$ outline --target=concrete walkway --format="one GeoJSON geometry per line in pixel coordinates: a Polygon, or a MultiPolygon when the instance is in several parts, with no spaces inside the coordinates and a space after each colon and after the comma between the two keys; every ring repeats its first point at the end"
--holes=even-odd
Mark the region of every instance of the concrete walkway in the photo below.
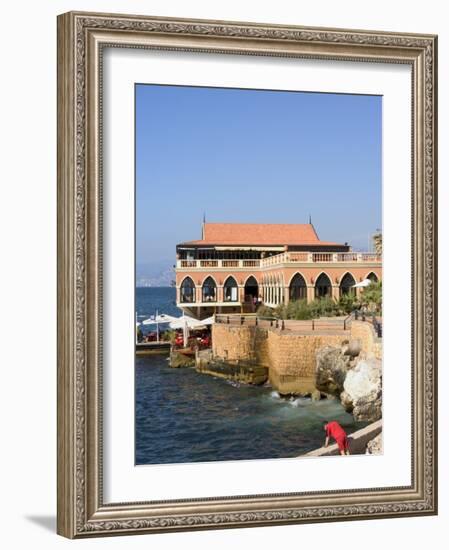
{"type": "MultiPolygon", "coordinates": [[[[381,419],[348,436],[350,453],[355,455],[360,454],[365,454],[368,442],[375,438],[382,430],[382,419],[381,419]]],[[[339,452],[337,444],[333,444],[326,447],[325,446],[300,456],[317,457],[339,455],[339,452]]]]}

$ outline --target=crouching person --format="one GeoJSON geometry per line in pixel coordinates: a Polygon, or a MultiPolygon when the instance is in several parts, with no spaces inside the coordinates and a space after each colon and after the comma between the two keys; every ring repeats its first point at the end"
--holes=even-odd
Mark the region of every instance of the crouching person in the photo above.
{"type": "Polygon", "coordinates": [[[323,427],[326,433],[325,445],[323,446],[328,447],[330,438],[334,439],[337,444],[339,449],[340,455],[349,455],[349,444],[347,436],[345,431],[338,422],[334,421],[329,422],[324,422],[323,427]]]}

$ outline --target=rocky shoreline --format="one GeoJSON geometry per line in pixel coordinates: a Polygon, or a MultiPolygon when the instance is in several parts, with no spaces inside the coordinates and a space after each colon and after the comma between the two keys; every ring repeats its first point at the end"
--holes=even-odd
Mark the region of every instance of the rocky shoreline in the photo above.
{"type": "Polygon", "coordinates": [[[352,413],[356,421],[375,422],[382,417],[382,361],[375,357],[367,357],[361,351],[356,340],[345,343],[340,347],[327,346],[319,350],[317,354],[316,377],[316,388],[325,395],[338,398],[347,412],[352,413]]]}
{"type": "MultiPolygon", "coordinates": [[[[314,400],[325,398],[339,400],[346,412],[351,413],[356,422],[366,422],[377,426],[382,417],[382,379],[381,340],[376,342],[371,348],[366,346],[361,338],[351,336],[349,339],[331,343],[315,349],[309,361],[310,365],[307,375],[299,369],[295,375],[284,374],[279,377],[271,362],[263,364],[255,351],[230,357],[228,351],[218,355],[214,349],[198,351],[188,354],[179,350],[171,350],[170,363],[172,367],[194,367],[198,372],[246,384],[262,385],[268,383],[283,397],[297,396],[310,397],[314,400]],[[294,383],[290,383],[290,378],[294,378],[294,383]]],[[[369,432],[370,436],[366,441],[364,451],[373,454],[380,454],[382,450],[381,429],[369,432]]],[[[239,343],[239,334],[237,327],[225,328],[239,343]]],[[[257,349],[258,340],[256,332],[252,337],[251,343],[257,349]]],[[[285,362],[293,362],[298,359],[286,353],[285,362]]],[[[280,337],[267,331],[263,342],[270,336],[280,337]]],[[[302,337],[302,345],[304,348],[307,337],[302,337]]],[[[286,336],[280,336],[285,341],[286,336]]]]}
{"type": "Polygon", "coordinates": [[[382,360],[372,355],[368,355],[362,351],[359,341],[355,339],[343,343],[340,347],[326,346],[317,352],[316,378],[316,387],[323,394],[330,397],[339,399],[342,405],[347,412],[352,414],[355,420],[369,422],[371,426],[376,426],[376,430],[371,432],[371,436],[365,443],[365,448],[361,451],[370,454],[382,454],[382,430],[381,426],[382,410],[382,360]]]}

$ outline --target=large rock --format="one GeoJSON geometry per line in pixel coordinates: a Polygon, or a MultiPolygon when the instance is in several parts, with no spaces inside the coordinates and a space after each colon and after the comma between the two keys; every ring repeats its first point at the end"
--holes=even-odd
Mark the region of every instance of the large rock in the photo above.
{"type": "Polygon", "coordinates": [[[170,367],[176,368],[187,367],[191,367],[195,366],[195,356],[176,351],[172,351],[170,355],[170,367]]]}
{"type": "Polygon", "coordinates": [[[316,388],[321,392],[339,397],[343,389],[343,385],[348,372],[351,367],[351,356],[345,355],[341,347],[326,346],[317,351],[316,356],[317,364],[316,362],[315,384],[316,388]]]}
{"type": "Polygon", "coordinates": [[[340,397],[342,404],[348,412],[352,412],[355,420],[373,422],[382,418],[382,364],[380,360],[375,358],[368,358],[370,359],[360,360],[354,368],[347,372],[343,385],[344,390],[340,397]]]}
{"type": "Polygon", "coordinates": [[[342,347],[342,351],[345,355],[349,355],[350,357],[354,357],[359,356],[362,350],[362,344],[360,340],[361,339],[351,339],[343,344],[342,347]]]}
{"type": "Polygon", "coordinates": [[[382,454],[383,449],[382,448],[382,432],[375,437],[375,438],[368,442],[367,447],[367,453],[370,454],[375,454],[377,455],[382,454]]]}

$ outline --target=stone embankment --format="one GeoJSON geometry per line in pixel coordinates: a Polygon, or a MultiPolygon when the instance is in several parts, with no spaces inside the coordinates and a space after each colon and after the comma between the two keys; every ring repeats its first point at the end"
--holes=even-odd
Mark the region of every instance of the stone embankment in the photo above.
{"type": "Polygon", "coordinates": [[[195,356],[191,353],[183,352],[183,350],[179,350],[171,349],[169,363],[172,368],[191,367],[195,367],[195,356]]]}
{"type": "MultiPolygon", "coordinates": [[[[323,347],[330,346],[338,350],[345,348],[343,370],[341,383],[337,380],[337,386],[334,393],[327,388],[322,393],[338,395],[343,391],[342,382],[350,365],[344,364],[353,361],[355,356],[370,356],[381,357],[381,341],[377,341],[372,328],[367,322],[353,321],[349,330],[333,333],[313,332],[302,333],[297,330],[281,330],[274,328],[264,328],[260,326],[214,324],[212,330],[212,355],[208,362],[213,371],[214,364],[219,365],[225,364],[239,368],[243,365],[266,367],[270,384],[282,395],[316,396],[320,388],[317,384],[316,375],[317,354],[323,347]]],[[[202,365],[203,372],[208,370],[202,365]]],[[[335,355],[341,355],[336,350],[335,355]]]]}
{"type": "Polygon", "coordinates": [[[218,359],[214,359],[211,350],[197,351],[195,365],[198,372],[205,374],[209,374],[217,377],[248,384],[261,385],[267,381],[268,377],[268,368],[263,366],[250,363],[246,363],[238,360],[234,362],[224,361],[218,359]]]}
{"type": "Polygon", "coordinates": [[[266,367],[270,384],[282,395],[310,395],[316,392],[315,379],[316,351],[327,344],[338,346],[344,341],[345,335],[313,334],[302,334],[253,326],[240,326],[221,324],[215,324],[212,330],[212,363],[226,363],[230,365],[254,365],[266,367]]]}

